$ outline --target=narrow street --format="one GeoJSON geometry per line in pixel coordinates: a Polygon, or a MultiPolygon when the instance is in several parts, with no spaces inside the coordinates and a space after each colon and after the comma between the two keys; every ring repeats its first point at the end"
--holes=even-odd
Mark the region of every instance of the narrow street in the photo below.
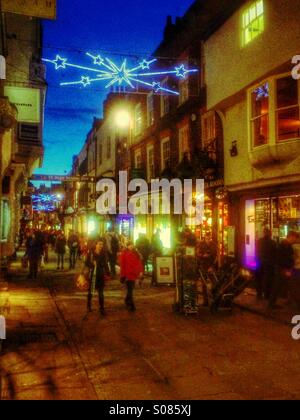
{"type": "Polygon", "coordinates": [[[98,314],[95,297],[93,314],[86,315],[86,296],[75,291],[74,280],[76,272],[57,272],[51,262],[42,273],[38,282],[29,282],[19,265],[14,265],[13,279],[9,282],[6,303],[7,337],[1,358],[1,399],[97,399],[101,400],[114,399],[158,400],[205,399],[294,399],[300,398],[299,343],[291,339],[291,327],[236,309],[232,315],[220,314],[213,317],[205,311],[199,318],[183,317],[172,313],[173,290],[168,288],[151,288],[149,281],[136,289],[137,313],[128,313],[124,306],[122,285],[117,281],[111,282],[106,289],[107,315],[104,319],[98,314]]]}

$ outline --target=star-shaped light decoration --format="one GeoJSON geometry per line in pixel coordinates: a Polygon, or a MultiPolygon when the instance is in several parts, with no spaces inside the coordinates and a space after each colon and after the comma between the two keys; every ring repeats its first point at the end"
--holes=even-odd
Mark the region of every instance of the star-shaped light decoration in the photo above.
{"type": "Polygon", "coordinates": [[[86,87],[91,84],[90,78],[88,77],[82,76],[81,80],[81,84],[85,87],[86,87]]]}
{"type": "Polygon", "coordinates": [[[58,55],[57,55],[55,60],[53,62],[55,65],[55,69],[58,70],[60,68],[66,69],[64,68],[66,68],[67,60],[67,59],[62,58],[58,55]]]}
{"type": "Polygon", "coordinates": [[[93,60],[93,64],[96,68],[69,63],[68,60],[57,55],[55,60],[43,59],[43,61],[54,64],[56,70],[69,68],[79,69],[96,73],[94,78],[86,76],[81,76],[81,80],[61,83],[61,86],[74,85],[79,85],[86,87],[96,82],[100,82],[107,81],[106,88],[116,85],[119,86],[126,85],[133,89],[140,85],[150,88],[156,93],[179,95],[179,92],[168,88],[162,85],[158,78],[170,76],[176,77],[180,79],[185,79],[190,74],[198,72],[198,69],[187,69],[184,64],[178,66],[174,69],[163,71],[149,71],[152,65],[158,60],[154,59],[149,60],[145,59],[138,63],[137,66],[132,68],[128,67],[126,58],[123,61],[120,67],[108,58],[104,58],[100,55],[95,56],[90,53],[85,54],[93,60]]]}
{"type": "Polygon", "coordinates": [[[187,74],[190,72],[184,67],[186,66],[182,65],[180,66],[175,68],[176,72],[176,76],[180,78],[185,79],[187,74]]]}
{"type": "Polygon", "coordinates": [[[160,83],[158,82],[153,82],[152,86],[155,93],[158,93],[162,88],[160,83]]]}
{"type": "Polygon", "coordinates": [[[104,59],[99,55],[95,57],[94,58],[94,64],[100,66],[102,66],[104,62],[104,59]]]}

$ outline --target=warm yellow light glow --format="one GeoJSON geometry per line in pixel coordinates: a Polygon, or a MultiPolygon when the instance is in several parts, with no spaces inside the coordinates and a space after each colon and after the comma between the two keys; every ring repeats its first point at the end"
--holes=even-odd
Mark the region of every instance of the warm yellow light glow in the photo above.
{"type": "Polygon", "coordinates": [[[121,110],[116,113],[115,120],[116,125],[121,128],[129,127],[130,125],[130,114],[128,111],[124,110],[121,110]]]}
{"type": "Polygon", "coordinates": [[[89,220],[88,223],[88,233],[89,235],[95,232],[96,230],[96,224],[94,220],[89,220]]]}

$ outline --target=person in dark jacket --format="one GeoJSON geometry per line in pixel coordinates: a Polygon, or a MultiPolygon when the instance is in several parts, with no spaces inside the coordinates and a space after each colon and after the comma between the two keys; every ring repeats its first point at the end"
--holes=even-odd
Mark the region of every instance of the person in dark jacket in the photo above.
{"type": "Polygon", "coordinates": [[[70,270],[75,269],[77,259],[79,248],[80,243],[78,235],[72,231],[71,230],[70,235],[68,240],[69,254],[70,252],[69,266],[70,270]]]}
{"type": "Polygon", "coordinates": [[[264,298],[268,300],[270,298],[272,290],[272,285],[274,281],[275,273],[275,263],[277,255],[277,246],[276,241],[272,240],[271,233],[270,229],[266,228],[264,230],[264,236],[258,242],[258,267],[256,281],[257,291],[257,295],[259,299],[264,298]]]}
{"type": "Polygon", "coordinates": [[[57,262],[57,270],[62,269],[63,271],[64,267],[64,258],[66,251],[66,239],[64,234],[62,233],[57,237],[56,244],[57,262]]]}
{"type": "Polygon", "coordinates": [[[276,266],[276,273],[274,278],[274,282],[272,292],[269,301],[269,309],[280,309],[276,304],[278,298],[286,286],[288,288],[289,281],[293,278],[295,262],[294,252],[293,245],[298,241],[298,236],[296,232],[291,231],[287,236],[286,240],[282,241],[278,248],[276,261],[273,262],[276,266]]]}
{"type": "Polygon", "coordinates": [[[145,234],[140,234],[139,237],[136,242],[136,248],[142,257],[144,268],[144,272],[148,271],[148,261],[152,251],[151,245],[149,240],[146,236],[145,234]]]}
{"type": "Polygon", "coordinates": [[[33,233],[32,235],[28,237],[26,244],[26,256],[28,257],[29,263],[29,274],[28,278],[31,279],[37,279],[39,266],[43,252],[43,244],[36,233],[33,233]]]}
{"type": "Polygon", "coordinates": [[[89,258],[89,264],[95,268],[91,272],[90,285],[88,293],[88,311],[91,312],[92,310],[93,286],[93,275],[95,269],[95,287],[98,292],[99,303],[99,307],[101,315],[105,317],[105,305],[104,298],[105,280],[107,276],[110,276],[110,272],[108,264],[108,260],[107,255],[104,244],[104,241],[100,240],[96,243],[95,248],[89,258]]]}

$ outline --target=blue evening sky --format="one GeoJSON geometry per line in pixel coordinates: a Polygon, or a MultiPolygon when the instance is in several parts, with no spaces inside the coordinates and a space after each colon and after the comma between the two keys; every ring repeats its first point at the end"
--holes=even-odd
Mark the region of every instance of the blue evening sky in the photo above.
{"type": "MultiPolygon", "coordinates": [[[[136,54],[144,59],[155,50],[162,38],[167,15],[182,16],[194,0],[65,0],[58,0],[58,16],[56,21],[44,21],[44,58],[54,59],[57,54],[77,64],[90,64],[89,59],[85,56],[85,52],[100,53],[119,62],[121,57],[113,53],[136,54]],[[102,51],[107,51],[106,55],[102,51]]],[[[55,71],[51,63],[47,68],[47,81],[49,85],[47,96],[45,118],[44,141],[46,149],[43,168],[35,173],[54,174],[63,174],[71,169],[72,156],[80,151],[92,123],[94,116],[102,118],[102,104],[106,94],[103,83],[99,83],[90,88],[70,87],[60,87],[59,82],[79,79],[83,72],[73,72],[69,70],[55,71]]]]}

